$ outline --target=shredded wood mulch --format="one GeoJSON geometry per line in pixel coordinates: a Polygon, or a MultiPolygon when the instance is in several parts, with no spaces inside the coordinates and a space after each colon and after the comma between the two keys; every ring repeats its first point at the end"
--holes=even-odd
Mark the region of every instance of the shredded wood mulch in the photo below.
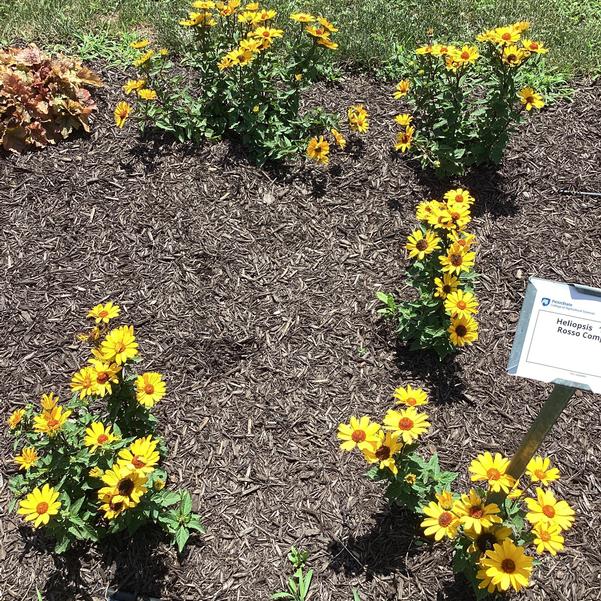
{"type": "MultiPolygon", "coordinates": [[[[290,545],[308,549],[315,574],[312,599],[348,601],[355,586],[364,600],[468,600],[466,584],[453,578],[447,547],[421,543],[414,524],[384,501],[382,485],[367,481],[362,457],[340,453],[335,435],[337,423],[364,412],[379,420],[392,405],[391,392],[401,384],[423,385],[431,393],[431,428],[424,445],[439,452],[443,468],[460,471],[463,485],[470,460],[485,449],[511,454],[549,392],[549,386],[507,376],[505,369],[528,277],[533,275],[601,287],[601,197],[559,195],[559,189],[601,192],[601,88],[582,82],[572,102],[562,102],[536,115],[515,135],[501,169],[461,179],[477,198],[473,230],[477,235],[481,334],[477,344],[441,366],[426,353],[410,353],[398,348],[388,326],[377,319],[375,292],[398,290],[403,294],[404,238],[414,227],[414,208],[419,200],[442,194],[446,188],[390,153],[396,111],[388,87],[355,77],[322,88],[314,95],[334,109],[365,101],[371,113],[371,131],[347,153],[334,156],[328,170],[301,162],[279,170],[253,167],[236,147],[226,143],[198,148],[142,137],[130,126],[119,132],[111,123],[121,77],[105,70],[108,87],[99,93],[99,112],[92,134],[41,152],[0,158],[0,322],[0,409],[2,416],[53,388],[67,397],[70,374],[83,362],[85,350],[72,337],[84,327],[86,309],[107,298],[118,302],[139,336],[145,368],[166,373],[170,394],[156,409],[169,448],[170,485],[189,488],[209,530],[179,558],[159,533],[149,529],[133,540],[115,539],[98,550],[84,548],[58,559],[9,512],[7,478],[14,472],[8,436],[2,438],[0,497],[0,599],[33,600],[38,588],[45,600],[103,600],[109,588],[170,600],[216,600],[263,599],[283,588],[290,545]]],[[[576,526],[566,536],[566,552],[556,558],[544,557],[530,589],[516,599],[590,601],[601,598],[601,556],[597,527],[601,520],[601,428],[597,397],[578,393],[543,446],[564,475],[556,490],[577,509],[576,526]]]]}

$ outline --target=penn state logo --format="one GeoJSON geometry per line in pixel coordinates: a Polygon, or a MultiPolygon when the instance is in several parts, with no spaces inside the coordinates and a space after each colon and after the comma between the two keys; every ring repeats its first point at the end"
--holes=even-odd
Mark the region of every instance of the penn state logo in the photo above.
{"type": "Polygon", "coordinates": [[[550,303],[550,299],[545,297],[541,300],[543,306],[547,307],[550,303]]]}

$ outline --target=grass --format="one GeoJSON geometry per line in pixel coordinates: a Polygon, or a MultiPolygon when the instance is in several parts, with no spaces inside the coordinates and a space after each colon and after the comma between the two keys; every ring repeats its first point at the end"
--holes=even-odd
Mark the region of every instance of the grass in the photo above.
{"type": "MultiPolygon", "coordinates": [[[[330,18],[339,26],[340,58],[362,68],[380,68],[394,58],[395,48],[411,48],[425,39],[427,30],[431,28],[436,38],[449,41],[471,40],[479,31],[492,26],[525,19],[532,21],[534,37],[545,41],[552,50],[548,59],[549,66],[564,77],[601,74],[601,13],[598,9],[598,0],[411,0],[306,0],[265,0],[265,4],[277,9],[283,14],[299,8],[317,11],[330,18]]],[[[20,0],[16,2],[0,4],[0,44],[5,45],[16,40],[37,42],[57,48],[66,48],[88,58],[103,56],[114,62],[125,62],[128,58],[126,47],[134,32],[145,33],[154,32],[166,45],[177,48],[182,39],[177,20],[183,16],[188,3],[180,0],[20,0]]]]}

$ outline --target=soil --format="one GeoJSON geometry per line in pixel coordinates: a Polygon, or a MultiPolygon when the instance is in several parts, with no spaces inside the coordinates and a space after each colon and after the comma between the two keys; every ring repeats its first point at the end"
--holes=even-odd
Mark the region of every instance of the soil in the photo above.
{"type": "MultiPolygon", "coordinates": [[[[447,546],[422,544],[412,522],[385,502],[382,485],[366,480],[362,457],[340,453],[335,434],[338,423],[362,413],[379,420],[392,405],[391,393],[398,385],[422,385],[429,391],[432,428],[423,444],[439,452],[443,468],[460,471],[463,485],[470,460],[485,449],[511,455],[550,390],[548,385],[506,376],[506,364],[529,275],[601,287],[601,197],[561,194],[559,190],[601,192],[601,87],[580,81],[572,102],[562,101],[535,115],[515,134],[500,170],[482,171],[457,181],[478,199],[472,229],[478,237],[480,340],[456,358],[440,365],[426,353],[410,353],[397,345],[389,326],[377,318],[375,291],[399,291],[403,296],[404,238],[414,227],[414,209],[419,200],[441,195],[447,187],[390,152],[396,111],[389,86],[352,76],[314,91],[314,98],[341,111],[351,103],[366,102],[371,116],[371,130],[346,153],[335,155],[328,169],[301,161],[281,169],[254,167],[236,146],[225,143],[196,147],[141,137],[132,126],[117,131],[111,117],[124,75],[104,69],[107,87],[98,94],[99,110],[92,133],[38,153],[0,157],[0,411],[2,416],[53,388],[67,397],[70,375],[84,361],[84,350],[72,337],[84,328],[86,310],[107,298],[123,306],[124,322],[135,325],[146,369],[165,373],[170,393],[155,409],[169,449],[170,486],[188,487],[208,530],[180,557],[151,529],[132,540],[113,540],[100,550],[83,548],[58,559],[9,511],[7,479],[14,471],[10,438],[2,436],[0,495],[0,599],[32,600],[38,588],[45,601],[105,599],[109,587],[166,600],[218,600],[263,599],[283,588],[290,545],[308,549],[314,574],[313,600],[348,601],[355,586],[364,600],[469,600],[465,584],[453,578],[447,546]]],[[[601,555],[597,527],[601,520],[601,429],[597,398],[578,391],[541,450],[552,458],[564,476],[554,490],[577,510],[577,523],[566,535],[566,551],[556,558],[544,557],[530,589],[515,599],[589,601],[601,599],[601,555]]]]}

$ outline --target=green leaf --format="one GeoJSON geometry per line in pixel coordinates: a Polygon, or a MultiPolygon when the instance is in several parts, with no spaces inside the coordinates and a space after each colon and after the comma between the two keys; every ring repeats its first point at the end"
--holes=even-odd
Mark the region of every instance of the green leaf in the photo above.
{"type": "Polygon", "coordinates": [[[189,538],[190,534],[187,528],[181,525],[175,533],[175,541],[177,548],[180,553],[182,552],[189,538]]]}
{"type": "Polygon", "coordinates": [[[180,510],[181,514],[186,515],[190,514],[192,510],[192,499],[190,493],[187,491],[181,491],[180,496],[181,494],[181,505],[180,510]]]}

